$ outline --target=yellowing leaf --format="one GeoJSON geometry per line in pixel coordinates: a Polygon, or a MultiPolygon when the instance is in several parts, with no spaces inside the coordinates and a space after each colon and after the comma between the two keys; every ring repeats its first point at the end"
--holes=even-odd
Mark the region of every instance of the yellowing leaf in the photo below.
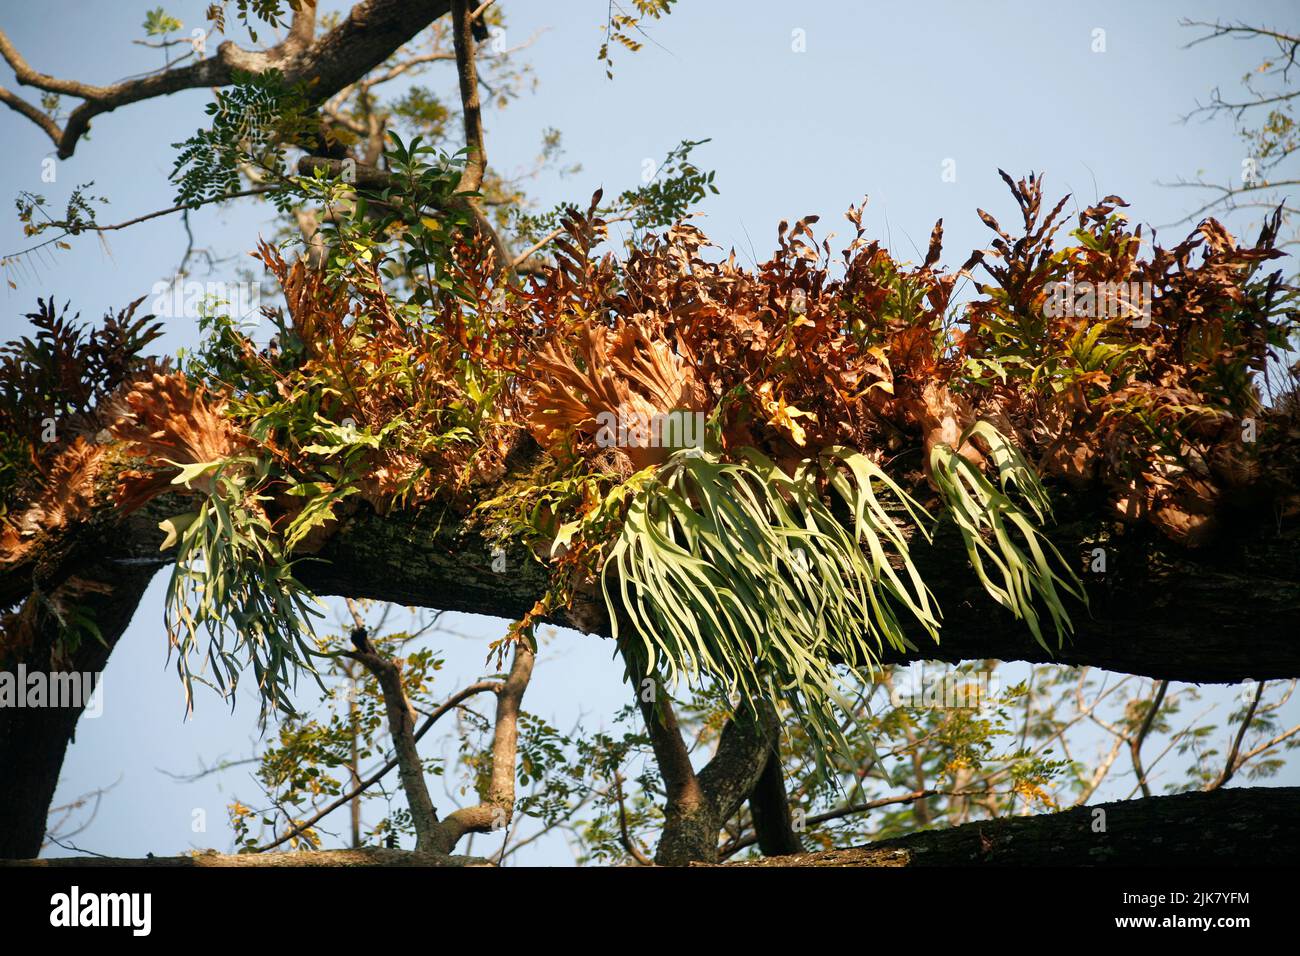
{"type": "Polygon", "coordinates": [[[772,384],[769,382],[760,387],[759,391],[765,410],[769,412],[771,424],[788,432],[795,443],[801,447],[806,444],[806,430],[795,420],[802,417],[814,422],[818,419],[815,414],[787,404],[780,397],[774,398],[772,384]]]}
{"type": "Polygon", "coordinates": [[[198,512],[190,512],[165,519],[159,523],[158,527],[166,533],[166,537],[160,546],[159,550],[164,551],[176,545],[183,534],[198,517],[198,512]]]}

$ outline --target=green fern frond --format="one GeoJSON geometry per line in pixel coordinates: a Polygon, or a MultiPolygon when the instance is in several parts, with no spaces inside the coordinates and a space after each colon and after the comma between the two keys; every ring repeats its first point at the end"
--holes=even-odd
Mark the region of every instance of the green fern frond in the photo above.
{"type": "Polygon", "coordinates": [[[973,568],[987,592],[1018,619],[1023,619],[1038,643],[1048,650],[1037,604],[1045,605],[1060,645],[1074,628],[1062,599],[1063,593],[1087,604],[1086,592],[1079,578],[1039,527],[1050,515],[1050,502],[1041,481],[1016,448],[989,423],[980,421],[966,431],[959,445],[977,437],[985,442],[997,476],[996,486],[973,464],[947,444],[936,444],[931,453],[931,471],[938,493],[961,534],[973,568]],[[1014,492],[1023,501],[1035,520],[1011,496],[1014,492]]]}
{"type": "Polygon", "coordinates": [[[814,735],[832,747],[842,743],[835,689],[837,663],[860,677],[876,668],[885,644],[901,650],[910,648],[899,615],[910,614],[937,639],[938,611],[909,558],[907,540],[881,502],[880,494],[890,493],[918,520],[921,508],[865,455],[838,447],[802,464],[791,477],[754,449],[744,449],[735,463],[693,451],[678,452],[632,501],[621,532],[603,569],[602,586],[618,638],[620,611],[626,614],[639,641],[631,651],[646,675],[661,669],[668,682],[712,680],[750,707],[757,699],[780,699],[788,703],[814,735]],[[822,500],[820,488],[824,481],[843,499],[854,519],[847,530],[822,500]],[[901,576],[891,564],[891,557],[904,567],[901,576]]]}
{"type": "Polygon", "coordinates": [[[287,553],[258,505],[259,499],[252,488],[264,474],[265,464],[247,455],[184,466],[172,483],[189,486],[202,480],[208,490],[194,512],[168,519],[160,524],[167,535],[161,549],[176,547],[175,562],[167,590],[165,619],[172,649],[177,652],[177,668],[185,691],[187,712],[193,708],[193,682],[208,683],[232,700],[244,664],[251,665],[263,704],[263,720],[271,708],[293,714],[289,693],[298,673],[304,670],[320,681],[311,661],[316,652],[311,617],[322,617],[313,594],[295,579],[287,553]],[[202,631],[207,633],[206,653],[200,649],[202,631]],[[195,658],[204,661],[196,672],[195,658]]]}

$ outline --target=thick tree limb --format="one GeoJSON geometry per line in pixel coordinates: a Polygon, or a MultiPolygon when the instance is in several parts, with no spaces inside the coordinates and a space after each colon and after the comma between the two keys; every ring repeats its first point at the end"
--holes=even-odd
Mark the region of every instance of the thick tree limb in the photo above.
{"type": "Polygon", "coordinates": [[[715,810],[718,822],[714,835],[714,854],[717,848],[716,830],[737,813],[741,806],[753,791],[776,743],[780,730],[780,722],[772,703],[763,700],[758,707],[758,713],[752,713],[743,708],[724,726],[715,755],[699,773],[700,786],[715,810]]]}
{"type": "MultiPolygon", "coordinates": [[[[919,833],[849,849],[734,862],[726,866],[795,867],[1010,866],[1294,866],[1295,847],[1300,844],[1300,788],[1259,788],[1226,789],[1117,802],[1028,817],[1011,817],[919,833]]],[[[141,860],[93,857],[0,861],[0,866],[56,868],[138,866],[235,867],[483,865],[484,861],[473,858],[377,849],[225,856],[213,853],[141,860]]]]}
{"type": "MultiPolygon", "coordinates": [[[[1057,508],[1063,519],[1051,534],[1064,555],[1087,556],[1095,545],[1106,548],[1107,572],[1085,576],[1092,609],[1071,608],[1077,632],[1062,648],[1049,651],[1036,644],[1025,629],[994,605],[976,581],[954,531],[941,528],[932,547],[914,541],[913,556],[921,576],[933,586],[946,616],[941,645],[917,635],[914,652],[886,654],[886,661],[995,659],[1091,666],[1168,680],[1229,683],[1300,676],[1300,522],[1238,524],[1236,534],[1199,551],[1181,550],[1141,533],[1116,534],[1108,523],[1090,515],[1087,503],[1062,499],[1057,508]]],[[[492,548],[478,522],[441,505],[414,511],[396,511],[381,517],[366,510],[346,519],[318,554],[306,556],[297,569],[301,580],[321,594],[371,598],[408,605],[518,618],[530,609],[546,588],[546,569],[523,547],[507,549],[504,571],[493,570],[492,548]]],[[[181,499],[160,499],[124,523],[108,500],[74,526],[38,536],[23,557],[0,572],[0,606],[13,606],[36,587],[48,591],[86,563],[104,557],[165,563],[157,520],[188,509],[181,499]]],[[[606,636],[611,632],[602,601],[589,594],[554,616],[555,623],[606,636]]],[[[493,497],[500,488],[483,488],[481,498],[493,497]]],[[[115,476],[107,474],[103,484],[110,489],[115,476]]]]}
{"type": "MultiPolygon", "coordinates": [[[[1075,609],[1076,635],[1062,649],[1050,654],[989,600],[975,580],[954,532],[940,531],[933,546],[914,545],[914,559],[923,578],[933,584],[948,621],[939,647],[917,635],[915,652],[886,655],[888,663],[924,659],[951,661],[995,659],[1094,666],[1161,679],[1221,683],[1300,677],[1300,523],[1239,523],[1236,535],[1200,552],[1183,551],[1138,533],[1117,534],[1082,502],[1061,501],[1057,509],[1064,519],[1051,535],[1064,554],[1086,555],[1095,546],[1106,547],[1108,573],[1087,578],[1092,610],[1075,609]]],[[[492,548],[476,522],[440,505],[414,512],[397,511],[381,517],[365,511],[346,519],[322,550],[296,566],[300,579],[319,593],[371,598],[409,605],[518,618],[529,610],[546,589],[546,570],[522,547],[507,550],[505,571],[493,570],[492,548]]],[[[70,527],[38,534],[23,557],[0,572],[0,606],[12,606],[37,589],[47,594],[74,575],[85,575],[100,562],[108,562],[124,582],[136,571],[146,576],[168,560],[159,554],[159,518],[189,510],[184,501],[162,497],[124,522],[106,495],[101,506],[70,527]]],[[[0,781],[11,787],[14,801],[0,806],[22,806],[25,793],[44,794],[37,820],[9,829],[7,838],[19,852],[37,852],[44,829],[44,812],[75,720],[22,732],[24,753],[0,755],[0,781]]],[[[608,637],[610,626],[598,597],[581,596],[570,609],[556,613],[554,622],[608,637]]],[[[0,666],[17,662],[0,644],[0,666]]],[[[113,628],[108,616],[99,624],[107,636],[113,628]]],[[[39,661],[48,648],[21,659],[39,661]]],[[[493,497],[500,489],[484,488],[482,498],[493,497]]]]}
{"type": "Polygon", "coordinates": [[[728,864],[734,866],[863,866],[872,867],[1010,865],[1015,866],[1223,866],[1294,865],[1296,848],[1300,843],[1300,788],[1257,788],[1227,789],[1139,799],[1077,808],[1059,813],[975,822],[952,828],[928,831],[852,849],[762,859],[728,864]]]}
{"type": "MultiPolygon", "coordinates": [[[[1071,607],[1076,633],[1060,649],[1047,650],[1035,643],[1025,628],[992,603],[976,580],[954,530],[942,528],[932,546],[914,541],[913,557],[923,579],[932,583],[946,617],[940,645],[917,633],[914,652],[885,654],[885,662],[996,660],[1094,666],[1118,672],[1178,681],[1224,683],[1300,676],[1300,524],[1241,523],[1235,536],[1198,551],[1183,550],[1141,533],[1116,534],[1110,524],[1089,514],[1088,504],[1062,501],[1057,509],[1065,519],[1051,534],[1064,555],[1078,555],[1080,562],[1098,545],[1107,549],[1107,572],[1084,575],[1092,608],[1071,607]]],[[[545,570],[524,549],[508,552],[509,574],[492,571],[490,548],[474,524],[435,507],[423,513],[356,516],[319,554],[325,562],[302,566],[302,579],[322,594],[341,594],[504,617],[520,617],[529,610],[545,588],[545,570]]],[[[554,622],[608,637],[610,629],[601,603],[583,598],[573,610],[557,614],[554,622]]]]}
{"type": "Polygon", "coordinates": [[[805,849],[792,823],[778,747],[775,743],[771,748],[763,770],[749,797],[749,804],[755,832],[754,840],[765,857],[800,853],[805,849]]]}
{"type": "MultiPolygon", "coordinates": [[[[1062,521],[1050,532],[1064,555],[1086,557],[1098,545],[1106,550],[1107,572],[1084,575],[1092,608],[1071,607],[1076,633],[1061,649],[1046,650],[986,596],[973,575],[956,533],[942,528],[932,546],[914,541],[912,553],[920,573],[934,588],[947,621],[938,646],[918,633],[914,652],[885,654],[886,662],[996,660],[1092,666],[1159,679],[1220,683],[1300,677],[1300,521],[1238,523],[1235,534],[1198,551],[1181,550],[1151,536],[1131,532],[1118,534],[1085,503],[1061,499],[1057,509],[1062,521]]],[[[297,565],[300,578],[320,594],[370,598],[408,605],[518,618],[531,608],[546,588],[546,569],[523,547],[507,549],[505,571],[493,570],[492,548],[478,522],[441,505],[380,516],[366,511],[347,518],[321,551],[297,565]]],[[[38,537],[24,558],[0,571],[0,606],[13,606],[36,586],[49,590],[85,563],[105,555],[160,563],[158,519],[187,510],[184,501],[161,499],[123,524],[109,500],[75,527],[38,537]]],[[[554,616],[554,622],[606,637],[611,633],[602,600],[589,594],[554,616]]],[[[483,488],[484,501],[501,489],[483,488]]]]}

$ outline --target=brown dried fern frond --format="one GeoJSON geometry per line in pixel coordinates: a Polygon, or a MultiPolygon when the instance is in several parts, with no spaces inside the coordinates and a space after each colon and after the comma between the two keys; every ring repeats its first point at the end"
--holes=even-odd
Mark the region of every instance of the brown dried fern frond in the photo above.
{"type": "MultiPolygon", "coordinates": [[[[209,398],[200,390],[192,388],[182,373],[158,374],[137,384],[121,398],[118,419],[110,427],[111,434],[128,445],[128,453],[141,457],[151,466],[149,471],[134,470],[124,473],[118,488],[118,501],[127,513],[137,509],[168,486],[180,466],[229,458],[247,450],[252,446],[223,415],[227,402],[224,397],[209,398]]],[[[193,486],[203,491],[200,479],[193,486]]]]}
{"type": "MultiPolygon", "coordinates": [[[[592,440],[601,429],[603,415],[624,422],[647,423],[675,411],[695,412],[707,410],[707,395],[696,376],[689,352],[679,340],[675,349],[666,338],[647,331],[648,320],[642,315],[620,320],[614,328],[587,324],[566,342],[556,337],[542,347],[527,368],[523,420],[538,443],[549,451],[574,440],[592,440]]],[[[666,460],[668,449],[652,447],[649,434],[632,434],[624,450],[637,469],[666,460]]]]}

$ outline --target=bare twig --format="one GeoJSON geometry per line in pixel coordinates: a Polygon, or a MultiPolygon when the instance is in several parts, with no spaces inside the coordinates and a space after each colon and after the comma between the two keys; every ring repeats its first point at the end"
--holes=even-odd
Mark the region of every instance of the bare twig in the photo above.
{"type": "MultiPolygon", "coordinates": [[[[934,789],[915,790],[901,795],[848,805],[808,817],[805,822],[810,826],[889,806],[912,803],[942,795],[953,796],[962,795],[957,792],[950,792],[934,789]]],[[[725,845],[719,851],[720,858],[727,858],[757,842],[758,838],[757,833],[751,833],[725,845]]]]}
{"type": "MultiPolygon", "coordinates": [[[[2,257],[6,260],[22,256],[60,241],[71,235],[86,232],[104,233],[121,230],[150,220],[177,213],[186,213],[201,206],[252,196],[265,194],[272,191],[272,187],[258,187],[204,200],[174,206],[148,213],[125,221],[109,225],[87,224],[78,226],[75,232],[66,228],[60,234],[28,248],[2,257]]],[[[61,227],[62,222],[52,224],[61,227]]]]}
{"type": "Polygon", "coordinates": [[[1168,680],[1160,682],[1154,697],[1137,734],[1130,743],[1130,752],[1137,780],[1145,797],[1151,796],[1140,754],[1141,748],[1154,722],[1156,716],[1164,700],[1169,684],[1168,680]]]}
{"type": "Polygon", "coordinates": [[[1217,789],[1225,785],[1233,776],[1242,763],[1239,759],[1239,754],[1242,742],[1253,720],[1262,698],[1266,682],[1260,682],[1250,702],[1230,749],[1224,769],[1217,778],[1205,787],[1207,791],[1217,789]]]}

